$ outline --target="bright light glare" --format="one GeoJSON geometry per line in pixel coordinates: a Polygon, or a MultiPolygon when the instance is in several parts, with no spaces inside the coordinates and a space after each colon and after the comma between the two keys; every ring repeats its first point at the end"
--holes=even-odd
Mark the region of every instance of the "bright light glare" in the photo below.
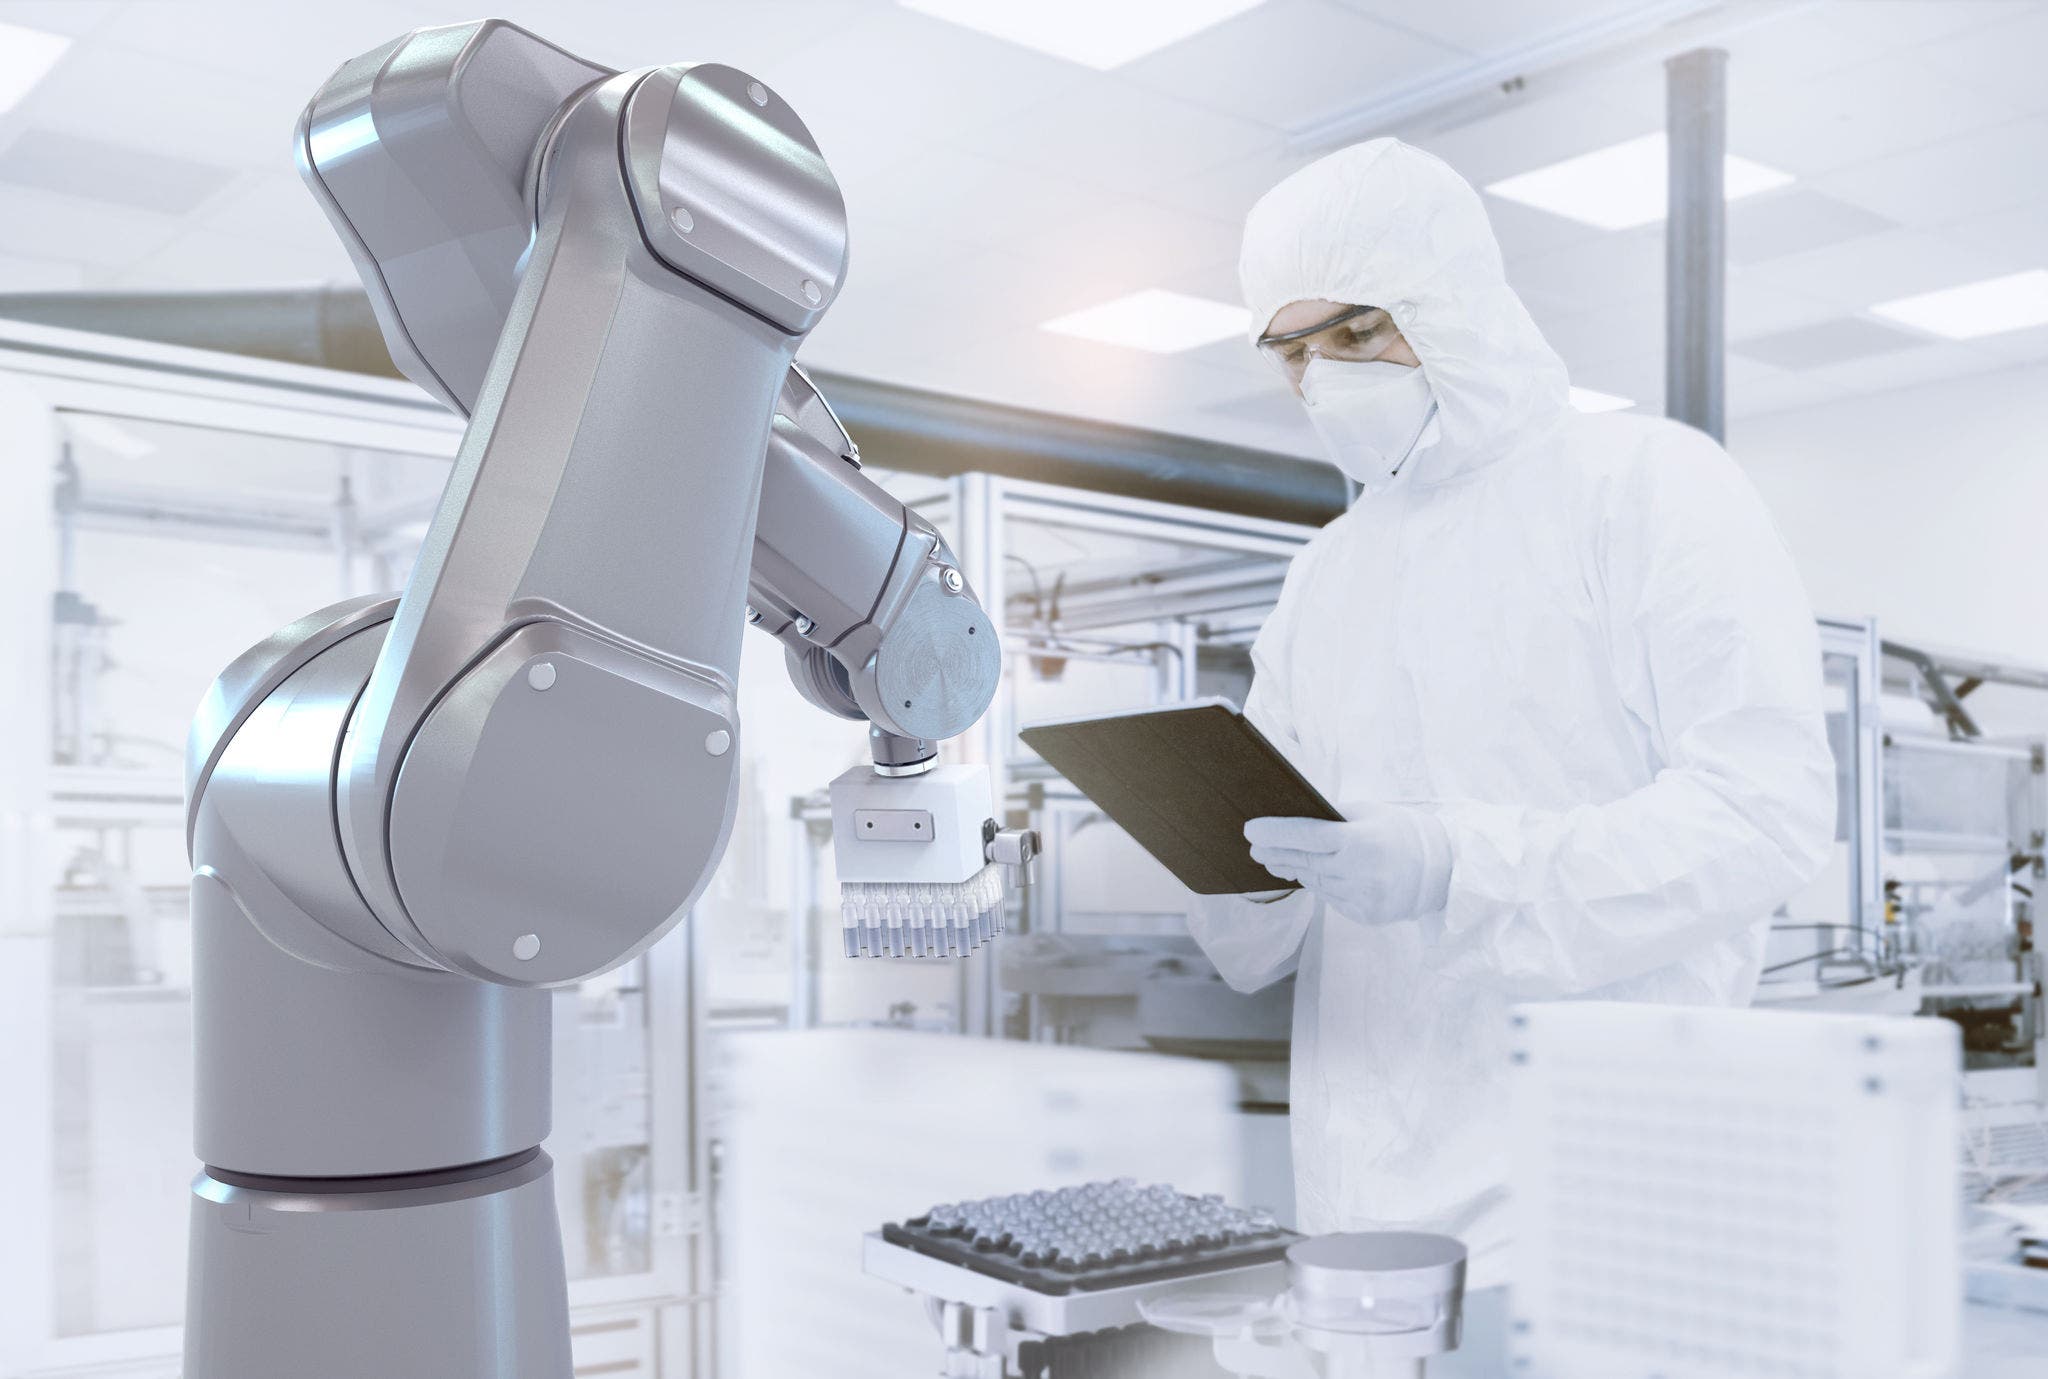
{"type": "Polygon", "coordinates": [[[904,7],[1048,54],[1101,70],[1113,69],[1253,8],[1264,0],[898,0],[904,7]]]}
{"type": "MultiPolygon", "coordinates": [[[[1488,184],[1486,190],[1494,195],[1602,229],[1617,231],[1662,220],[1667,208],[1667,140],[1660,131],[1488,184]]],[[[1795,180],[1791,174],[1730,154],[1724,161],[1724,196],[1731,201],[1784,186],[1795,180]]]]}
{"type": "Polygon", "coordinates": [[[1162,354],[1182,352],[1246,333],[1249,325],[1248,309],[1159,289],[1147,289],[1043,323],[1042,329],[1061,335],[1162,354]]]}
{"type": "Polygon", "coordinates": [[[1569,401],[1571,406],[1582,413],[1598,413],[1628,409],[1635,406],[1635,400],[1574,385],[1569,387],[1569,401]]]}
{"type": "Polygon", "coordinates": [[[124,459],[133,460],[144,458],[156,452],[157,447],[111,419],[93,414],[73,413],[67,418],[73,435],[124,459]]]}
{"type": "Polygon", "coordinates": [[[2031,270],[1884,302],[1870,308],[1873,314],[1953,340],[1966,340],[2048,323],[2048,268],[2031,270]]]}
{"type": "Polygon", "coordinates": [[[67,37],[0,22],[0,112],[7,111],[19,103],[49,72],[70,46],[71,40],[67,37]]]}

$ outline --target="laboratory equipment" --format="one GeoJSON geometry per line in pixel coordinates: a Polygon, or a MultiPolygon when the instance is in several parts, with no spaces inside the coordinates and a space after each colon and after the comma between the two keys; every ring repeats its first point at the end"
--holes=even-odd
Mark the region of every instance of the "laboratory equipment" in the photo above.
{"type": "Polygon", "coordinates": [[[1207,1345],[1148,1330],[1139,1307],[1143,1299],[1193,1279],[1230,1291],[1273,1292],[1285,1280],[1288,1247],[1301,1239],[1268,1215],[1227,1206],[1219,1195],[1196,1197],[1159,1184],[1141,1187],[1130,1178],[937,1205],[918,1217],[885,1226],[864,1239],[866,1272],[923,1296],[947,1355],[941,1373],[961,1379],[1024,1379],[1093,1373],[1166,1376],[1220,1372],[1209,1362],[1207,1345]]]}
{"type": "MultiPolygon", "coordinates": [[[[1246,1138],[1231,1070],[1211,1062],[885,1028],[833,1028],[796,1031],[731,1031],[714,1039],[705,1099],[716,1150],[717,1310],[721,1375],[831,1375],[835,1379],[896,1379],[934,1373],[938,1356],[931,1323],[918,1299],[861,1272],[858,1243],[881,1222],[921,1217],[935,1201],[961,1202],[1010,1193],[1019,1182],[1050,1189],[1124,1177],[1176,1183],[1186,1192],[1270,1205],[1242,1185],[1247,1162],[1261,1150],[1246,1138]],[[801,1301],[801,1325],[792,1325],[791,1300],[801,1301]]],[[[856,974],[919,966],[892,962],[843,965],[856,974]]]]}
{"type": "Polygon", "coordinates": [[[1202,1290],[1167,1290],[1142,1299],[1139,1310],[1152,1325],[1177,1333],[1212,1337],[1216,1361],[1231,1373],[1268,1379],[1423,1379],[1430,1359],[1457,1349],[1462,1339],[1466,1249],[1455,1238],[1427,1233],[1390,1231],[1336,1233],[1299,1240],[1287,1249],[1287,1290],[1272,1299],[1202,1290]]]}
{"type": "Polygon", "coordinates": [[[1957,1169],[1958,1031],[1947,1021],[1747,1010],[1572,1002],[1520,1006],[1514,1017],[1511,1193],[1517,1237],[1511,1332],[1516,1371],[1540,1379],[1609,1379],[1763,1373],[1936,1379],[1957,1362],[1960,1313],[1957,1169]]]}
{"type": "MultiPolygon", "coordinates": [[[[230,665],[199,707],[187,757],[198,1085],[185,1373],[192,1378],[563,1375],[570,1365],[564,1275],[547,1158],[550,989],[609,970],[643,952],[683,916],[721,854],[735,809],[737,647],[748,622],[777,636],[803,698],[834,715],[869,721],[876,772],[905,790],[988,705],[1001,661],[995,631],[939,534],[862,475],[852,445],[791,357],[838,290],[846,253],[838,188],[804,125],[765,84],[715,63],[613,73],[496,20],[415,31],[343,66],[309,105],[297,135],[301,170],[358,264],[399,367],[470,423],[405,595],[348,599],[292,624],[230,665]]],[[[979,832],[993,802],[962,783],[946,794],[949,826],[979,832]]]]}
{"type": "Polygon", "coordinates": [[[907,776],[886,775],[860,766],[841,774],[829,787],[842,899],[843,950],[846,956],[962,956],[1001,932],[1006,868],[1027,879],[1038,849],[1035,831],[998,828],[990,809],[990,784],[986,768],[950,765],[907,776]]]}

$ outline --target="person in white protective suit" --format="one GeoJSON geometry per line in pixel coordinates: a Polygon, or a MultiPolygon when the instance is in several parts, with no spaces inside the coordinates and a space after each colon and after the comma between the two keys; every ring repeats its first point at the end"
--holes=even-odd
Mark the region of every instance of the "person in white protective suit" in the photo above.
{"type": "Polygon", "coordinates": [[[1435,156],[1384,138],[1333,153],[1274,187],[1248,215],[1240,269],[1254,334],[1299,392],[1331,457],[1364,491],[1298,555],[1255,646],[1247,715],[1350,820],[1258,819],[1245,829],[1257,860],[1301,891],[1204,901],[1189,924],[1230,985],[1252,991],[1297,970],[1291,1090],[1298,1225],[1307,1231],[1413,1228],[1458,1236],[1471,1250],[1474,1289],[1504,1280],[1510,1006],[1567,997],[1737,1006],[1753,995],[1768,916],[1820,870],[1834,840],[1835,773],[1823,723],[1817,627],[1796,572],[1759,498],[1731,459],[1705,434],[1659,417],[1579,414],[1568,405],[1566,371],[1510,288],[1479,196],[1435,156]]]}

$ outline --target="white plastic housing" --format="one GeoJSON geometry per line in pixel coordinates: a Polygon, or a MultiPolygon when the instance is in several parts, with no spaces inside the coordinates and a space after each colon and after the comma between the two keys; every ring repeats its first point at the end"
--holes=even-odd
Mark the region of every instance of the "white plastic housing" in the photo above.
{"type": "Polygon", "coordinates": [[[983,826],[994,815],[991,777],[986,765],[942,765],[918,776],[881,777],[870,766],[858,766],[840,775],[830,784],[835,862],[840,883],[863,882],[958,884],[973,878],[985,866],[983,826]],[[930,835],[918,838],[911,827],[922,814],[930,835]]]}
{"type": "Polygon", "coordinates": [[[1523,1006],[1516,1013],[1511,1190],[1515,1218],[1514,1371],[1538,1379],[1710,1379],[1737,1373],[1845,1379],[1933,1379],[1956,1372],[1960,1315],[1957,1161],[1958,1029],[1944,1020],[1572,1002],[1523,1006]]]}
{"type": "Polygon", "coordinates": [[[841,888],[842,945],[847,956],[938,957],[967,955],[1001,932],[1005,887],[1002,868],[985,857],[984,829],[992,826],[993,789],[985,765],[941,766],[916,776],[885,777],[864,766],[844,773],[829,787],[834,819],[834,851],[841,888]]]}

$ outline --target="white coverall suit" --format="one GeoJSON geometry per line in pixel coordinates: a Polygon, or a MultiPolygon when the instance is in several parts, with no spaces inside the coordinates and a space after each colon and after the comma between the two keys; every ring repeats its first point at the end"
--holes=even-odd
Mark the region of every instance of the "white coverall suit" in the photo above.
{"type": "Polygon", "coordinates": [[[1291,1090],[1298,1224],[1306,1232],[1403,1228],[1450,1233],[1469,1246],[1474,1289],[1503,1281],[1509,1009],[1516,1002],[1567,997],[1740,1006],[1754,993],[1767,918],[1822,867],[1834,838],[1835,772],[1824,728],[1817,628],[1795,569],[1752,485],[1710,437],[1659,417],[1573,412],[1564,368],[1508,286],[1479,197],[1439,159],[1388,139],[1333,154],[1277,186],[1250,214],[1241,268],[1256,334],[1286,302],[1313,299],[1387,307],[1420,361],[1439,405],[1437,439],[1318,535],[1296,559],[1256,644],[1247,714],[1331,801],[1408,804],[1434,812],[1448,830],[1454,860],[1443,909],[1396,923],[1343,915],[1303,890],[1271,905],[1231,896],[1202,901],[1189,926],[1232,986],[1251,991],[1298,969],[1291,1090]]]}

